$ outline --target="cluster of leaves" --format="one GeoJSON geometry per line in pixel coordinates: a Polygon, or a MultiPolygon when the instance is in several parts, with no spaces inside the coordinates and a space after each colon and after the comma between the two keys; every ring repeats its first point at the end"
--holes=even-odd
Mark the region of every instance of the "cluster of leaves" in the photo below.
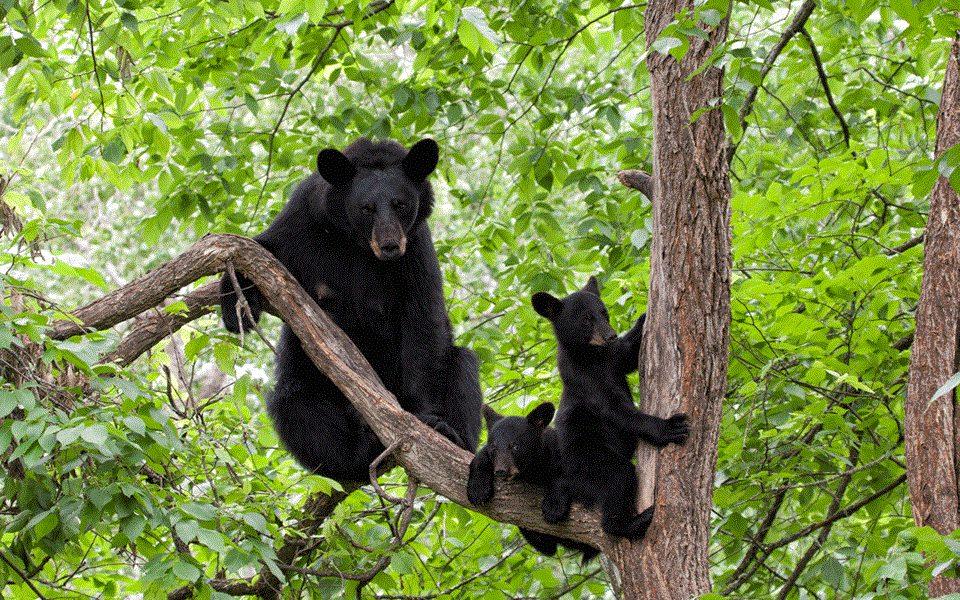
{"type": "MultiPolygon", "coordinates": [[[[365,489],[348,496],[310,537],[309,550],[286,571],[276,554],[291,537],[304,536],[308,498],[335,485],[301,472],[280,448],[261,407],[270,359],[258,340],[226,337],[213,316],[197,321],[127,369],[98,363],[128,328],[58,343],[43,335],[51,319],[174,255],[208,230],[255,234],[272,218],[321,147],[341,146],[360,135],[413,140],[429,134],[443,145],[434,228],[459,341],[481,354],[485,397],[503,412],[518,414],[537,401],[559,397],[550,331],[528,306],[532,291],[568,292],[599,272],[616,329],[623,330],[643,311],[648,274],[649,203],[612,180],[619,168],[646,168],[651,139],[642,6],[597,0],[577,3],[523,0],[511,4],[408,1],[201,0],[1,2],[0,67],[5,74],[0,191],[23,223],[0,251],[5,319],[0,320],[0,448],[5,463],[0,585],[3,595],[161,596],[184,588],[201,597],[227,594],[211,580],[246,580],[267,571],[301,596],[605,597],[612,593],[606,574],[521,550],[515,531],[421,492],[406,531],[396,525],[400,509],[365,489]]],[[[734,265],[730,390],[721,433],[711,564],[718,594],[741,597],[922,597],[924,577],[959,560],[954,541],[911,528],[901,456],[906,347],[919,287],[921,247],[907,244],[923,231],[927,195],[936,174],[955,175],[960,152],[933,161],[933,129],[947,39],[959,28],[944,2],[824,2],[766,70],[766,63],[800,5],[759,1],[732,5],[729,41],[715,58],[729,79],[722,103],[731,140],[734,265]],[[917,550],[938,557],[927,567],[917,550]]],[[[683,55],[687,39],[716,23],[728,7],[708,2],[694,15],[681,15],[653,50],[683,55]]],[[[397,469],[383,480],[403,490],[405,478],[397,469]]]]}

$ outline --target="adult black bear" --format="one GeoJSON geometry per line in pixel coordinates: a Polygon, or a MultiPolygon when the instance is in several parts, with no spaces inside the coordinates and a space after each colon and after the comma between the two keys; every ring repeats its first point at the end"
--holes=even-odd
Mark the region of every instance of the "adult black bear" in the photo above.
{"type": "Polygon", "coordinates": [[[561,473],[547,490],[543,503],[544,520],[553,524],[566,519],[573,499],[591,508],[599,499],[601,510],[601,528],[606,534],[634,539],[643,537],[652,519],[653,507],[638,515],[635,508],[638,483],[632,459],[640,439],[657,446],[685,442],[689,429],[684,413],[664,419],[646,414],[635,408],[626,375],[638,368],[638,357],[645,316],[641,316],[629,332],[619,337],[610,325],[607,310],[599,296],[600,292],[596,277],[591,277],[585,287],[561,300],[545,292],[533,294],[532,303],[537,312],[551,321],[557,341],[558,366],[562,382],[562,395],[555,426],[558,432],[561,473]]]}
{"type": "MultiPolygon", "coordinates": [[[[525,417],[513,416],[504,417],[485,404],[483,410],[488,432],[487,442],[478,452],[470,464],[467,491],[468,501],[477,506],[483,506],[494,496],[494,476],[498,475],[526,482],[546,488],[560,473],[559,451],[556,430],[548,426],[554,415],[555,407],[551,402],[542,402],[525,417]]],[[[586,564],[598,554],[598,550],[586,544],[523,528],[518,529],[530,545],[543,554],[552,556],[556,553],[558,544],[583,554],[582,562],[586,564]]]]}
{"type": "MultiPolygon", "coordinates": [[[[454,346],[442,291],[443,281],[427,221],[435,199],[428,178],[438,163],[438,145],[431,139],[420,140],[408,150],[393,140],[374,143],[363,137],[341,151],[326,148],[317,155],[317,170],[296,188],[286,206],[265,231],[254,238],[281,261],[366,357],[388,390],[397,396],[401,406],[466,450],[475,451],[480,431],[481,394],[478,378],[478,360],[471,350],[454,346]]],[[[366,481],[370,463],[384,450],[378,438],[336,386],[316,368],[289,327],[284,324],[278,350],[274,387],[268,398],[268,410],[282,443],[307,470],[339,480],[366,481]]],[[[228,276],[221,280],[221,309],[226,328],[234,333],[252,326],[248,319],[237,320],[237,296],[228,276]]],[[[262,311],[262,294],[247,278],[239,278],[255,321],[262,311]]]]}

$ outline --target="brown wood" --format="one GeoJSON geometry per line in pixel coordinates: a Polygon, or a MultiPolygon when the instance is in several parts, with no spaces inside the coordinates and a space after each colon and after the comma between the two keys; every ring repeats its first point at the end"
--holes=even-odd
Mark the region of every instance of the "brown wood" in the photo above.
{"type": "MultiPolygon", "coordinates": [[[[289,272],[271,255],[252,239],[228,234],[211,234],[204,237],[178,257],[122,287],[71,313],[73,319],[58,321],[52,325],[51,337],[62,339],[88,331],[103,330],[157,307],[170,295],[197,280],[223,271],[227,261],[232,261],[236,269],[256,284],[276,313],[288,323],[318,367],[331,378],[358,409],[386,446],[399,441],[395,457],[411,476],[443,496],[471,510],[485,514],[496,520],[601,546],[607,542],[600,532],[597,514],[574,505],[570,519],[560,525],[549,525],[542,521],[540,507],[542,491],[522,483],[497,480],[494,499],[480,510],[467,501],[465,487],[471,454],[459,448],[403,410],[350,340],[303,290],[289,272]]],[[[211,283],[191,293],[191,304],[210,306],[211,283]]]]}
{"type": "MultiPolygon", "coordinates": [[[[638,452],[638,469],[641,480],[637,507],[656,506],[654,519],[646,538],[638,543],[618,541],[613,556],[621,574],[624,599],[685,599],[711,592],[708,566],[709,524],[722,403],[726,387],[729,339],[731,247],[730,228],[730,190],[723,115],[719,108],[723,78],[722,70],[703,66],[727,35],[727,18],[716,27],[704,26],[710,40],[690,36],[690,48],[681,61],[653,50],[648,53],[653,121],[653,174],[651,276],[644,347],[640,360],[642,410],[663,417],[679,411],[689,414],[692,435],[685,445],[658,450],[642,444],[638,452]]],[[[679,10],[695,8],[693,1],[651,0],[645,12],[648,49],[679,10]]]]}
{"type": "MultiPolygon", "coordinates": [[[[924,244],[923,273],[911,356],[905,405],[905,456],[913,516],[916,524],[930,526],[944,535],[960,529],[960,492],[958,472],[960,454],[956,389],[931,403],[933,395],[952,375],[960,370],[960,199],[947,180],[941,175],[933,188],[924,244]]],[[[960,142],[960,38],[955,38],[951,46],[937,121],[936,157],[960,142]]],[[[928,592],[931,597],[960,592],[960,580],[956,571],[949,571],[931,581],[928,592]]]]}

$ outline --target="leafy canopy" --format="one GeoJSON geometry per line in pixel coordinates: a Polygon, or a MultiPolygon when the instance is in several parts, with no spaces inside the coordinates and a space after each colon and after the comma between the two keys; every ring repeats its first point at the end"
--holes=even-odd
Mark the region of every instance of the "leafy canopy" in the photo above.
{"type": "MultiPolygon", "coordinates": [[[[649,50],[644,45],[643,5],[602,1],[493,3],[430,1],[316,2],[298,0],[1,2],[0,59],[4,98],[0,170],[4,228],[0,340],[0,444],[5,466],[0,558],[4,597],[62,594],[159,597],[188,585],[196,596],[225,596],[214,580],[248,579],[262,568],[305,597],[365,596],[603,597],[616,587],[602,571],[534,555],[506,528],[421,490],[405,537],[396,540],[396,510],[365,489],[342,502],[311,537],[316,543],[285,572],[278,551],[299,529],[309,494],[337,486],[298,470],[279,446],[261,407],[271,362],[260,341],[227,336],[213,315],[194,322],[128,368],[100,362],[136,324],[56,343],[44,335],[50,320],[183,251],[206,231],[256,234],[270,221],[322,147],[341,147],[358,136],[439,139],[442,150],[434,231],[459,341],[481,354],[486,399],[508,414],[559,396],[550,330],[528,307],[532,291],[567,292],[598,272],[617,328],[624,329],[644,310],[650,231],[648,200],[617,185],[612,174],[627,167],[650,170],[650,103],[644,61],[647,51],[683,56],[691,36],[702,36],[728,12],[727,3],[708,2],[678,17],[649,50]]],[[[777,47],[802,4],[758,0],[730,4],[731,33],[713,63],[726,69],[723,109],[731,144],[734,263],[730,382],[718,457],[711,567],[717,593],[742,597],[923,597],[920,580],[958,561],[958,543],[911,527],[901,452],[906,346],[919,286],[921,246],[907,244],[922,233],[932,181],[941,173],[958,186],[960,150],[932,157],[936,111],[948,42],[960,28],[955,1],[822,1],[781,50],[777,47]],[[933,553],[937,560],[927,567],[917,550],[933,553]]],[[[405,484],[399,469],[385,478],[388,488],[405,484]]]]}

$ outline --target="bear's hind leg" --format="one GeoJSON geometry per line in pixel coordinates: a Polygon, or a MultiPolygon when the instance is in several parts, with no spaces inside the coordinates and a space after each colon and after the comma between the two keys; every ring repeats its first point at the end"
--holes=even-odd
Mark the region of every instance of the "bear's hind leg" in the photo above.
{"type": "Polygon", "coordinates": [[[328,378],[319,372],[303,351],[298,340],[285,324],[281,337],[275,377],[276,383],[267,400],[267,409],[280,440],[301,466],[314,473],[340,481],[369,481],[369,464],[384,450],[378,438],[366,424],[359,413],[328,378]]]}
{"type": "Polygon", "coordinates": [[[553,524],[559,523],[568,519],[572,501],[570,486],[569,482],[563,477],[557,477],[550,484],[545,491],[542,503],[542,515],[545,522],[553,524]]]}
{"type": "Polygon", "coordinates": [[[635,509],[636,496],[638,483],[632,462],[616,457],[610,466],[609,472],[604,482],[601,493],[601,526],[603,531],[610,535],[632,539],[639,539],[644,536],[653,516],[653,506],[638,515],[635,509]]]}

